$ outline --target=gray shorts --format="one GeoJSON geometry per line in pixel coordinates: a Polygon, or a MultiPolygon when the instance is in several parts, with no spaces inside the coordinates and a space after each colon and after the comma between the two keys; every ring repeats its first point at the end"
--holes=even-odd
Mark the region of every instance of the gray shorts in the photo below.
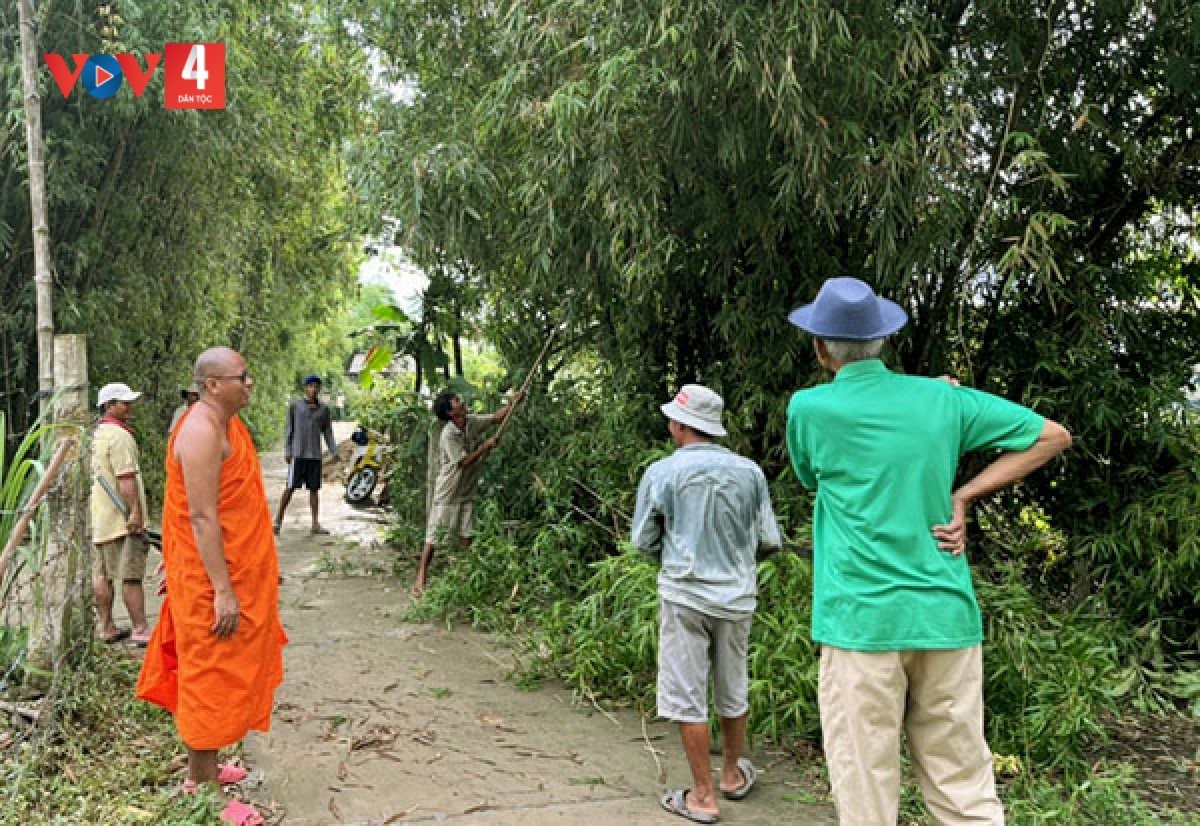
{"type": "Polygon", "coordinates": [[[461,538],[468,538],[472,536],[473,526],[473,502],[454,504],[434,504],[430,509],[425,540],[428,543],[434,543],[444,538],[448,538],[455,535],[461,538]]]}
{"type": "Polygon", "coordinates": [[[679,604],[661,600],[657,695],[657,712],[660,717],[683,723],[708,723],[707,687],[711,665],[715,709],[720,718],[737,718],[748,712],[748,644],[753,614],[734,620],[717,618],[679,604]]]}

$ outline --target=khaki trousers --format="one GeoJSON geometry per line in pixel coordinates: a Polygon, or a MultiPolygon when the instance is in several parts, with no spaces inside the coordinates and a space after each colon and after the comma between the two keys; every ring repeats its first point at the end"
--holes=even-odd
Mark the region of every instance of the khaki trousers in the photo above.
{"type": "Polygon", "coordinates": [[[825,752],[839,823],[845,826],[893,826],[897,823],[901,782],[900,733],[907,733],[913,768],[930,812],[939,824],[984,824],[1002,826],[1005,814],[995,791],[992,756],[984,737],[982,647],[952,650],[856,653],[823,645],[820,658],[819,703],[825,752]]]}

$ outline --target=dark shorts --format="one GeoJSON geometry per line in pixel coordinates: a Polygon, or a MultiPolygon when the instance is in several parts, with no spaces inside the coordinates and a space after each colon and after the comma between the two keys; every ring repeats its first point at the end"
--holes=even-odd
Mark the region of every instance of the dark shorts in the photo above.
{"type": "Polygon", "coordinates": [[[318,459],[303,459],[297,458],[292,460],[289,470],[287,484],[288,490],[295,490],[305,486],[311,491],[320,491],[322,480],[322,461],[318,459]]]}

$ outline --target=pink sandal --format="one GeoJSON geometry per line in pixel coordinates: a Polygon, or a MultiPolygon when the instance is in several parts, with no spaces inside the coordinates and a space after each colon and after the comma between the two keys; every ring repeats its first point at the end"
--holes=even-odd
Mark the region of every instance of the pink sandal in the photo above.
{"type": "Polygon", "coordinates": [[[253,806],[239,801],[230,801],[220,815],[220,821],[230,823],[236,826],[260,826],[264,823],[264,819],[253,806]]]}
{"type": "Polygon", "coordinates": [[[248,776],[248,772],[245,768],[228,763],[220,766],[218,776],[218,783],[222,785],[237,784],[244,780],[248,776]]]}
{"type": "MultiPolygon", "coordinates": [[[[220,766],[217,780],[219,785],[227,785],[239,783],[248,776],[248,771],[242,767],[228,763],[220,766]]],[[[195,793],[198,789],[198,783],[186,779],[182,786],[183,793],[195,793]]]]}

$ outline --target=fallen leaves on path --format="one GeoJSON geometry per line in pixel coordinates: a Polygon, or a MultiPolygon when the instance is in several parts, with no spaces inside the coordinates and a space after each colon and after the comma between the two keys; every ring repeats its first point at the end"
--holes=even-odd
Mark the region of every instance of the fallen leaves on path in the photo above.
{"type": "Polygon", "coordinates": [[[541,750],[536,748],[508,742],[503,737],[494,737],[493,742],[500,748],[511,749],[516,756],[567,760],[582,766],[583,762],[576,753],[557,754],[541,750]]]}
{"type": "Polygon", "coordinates": [[[350,751],[352,752],[389,745],[395,742],[398,736],[395,730],[386,726],[374,726],[364,733],[353,738],[350,744],[350,751]]]}

